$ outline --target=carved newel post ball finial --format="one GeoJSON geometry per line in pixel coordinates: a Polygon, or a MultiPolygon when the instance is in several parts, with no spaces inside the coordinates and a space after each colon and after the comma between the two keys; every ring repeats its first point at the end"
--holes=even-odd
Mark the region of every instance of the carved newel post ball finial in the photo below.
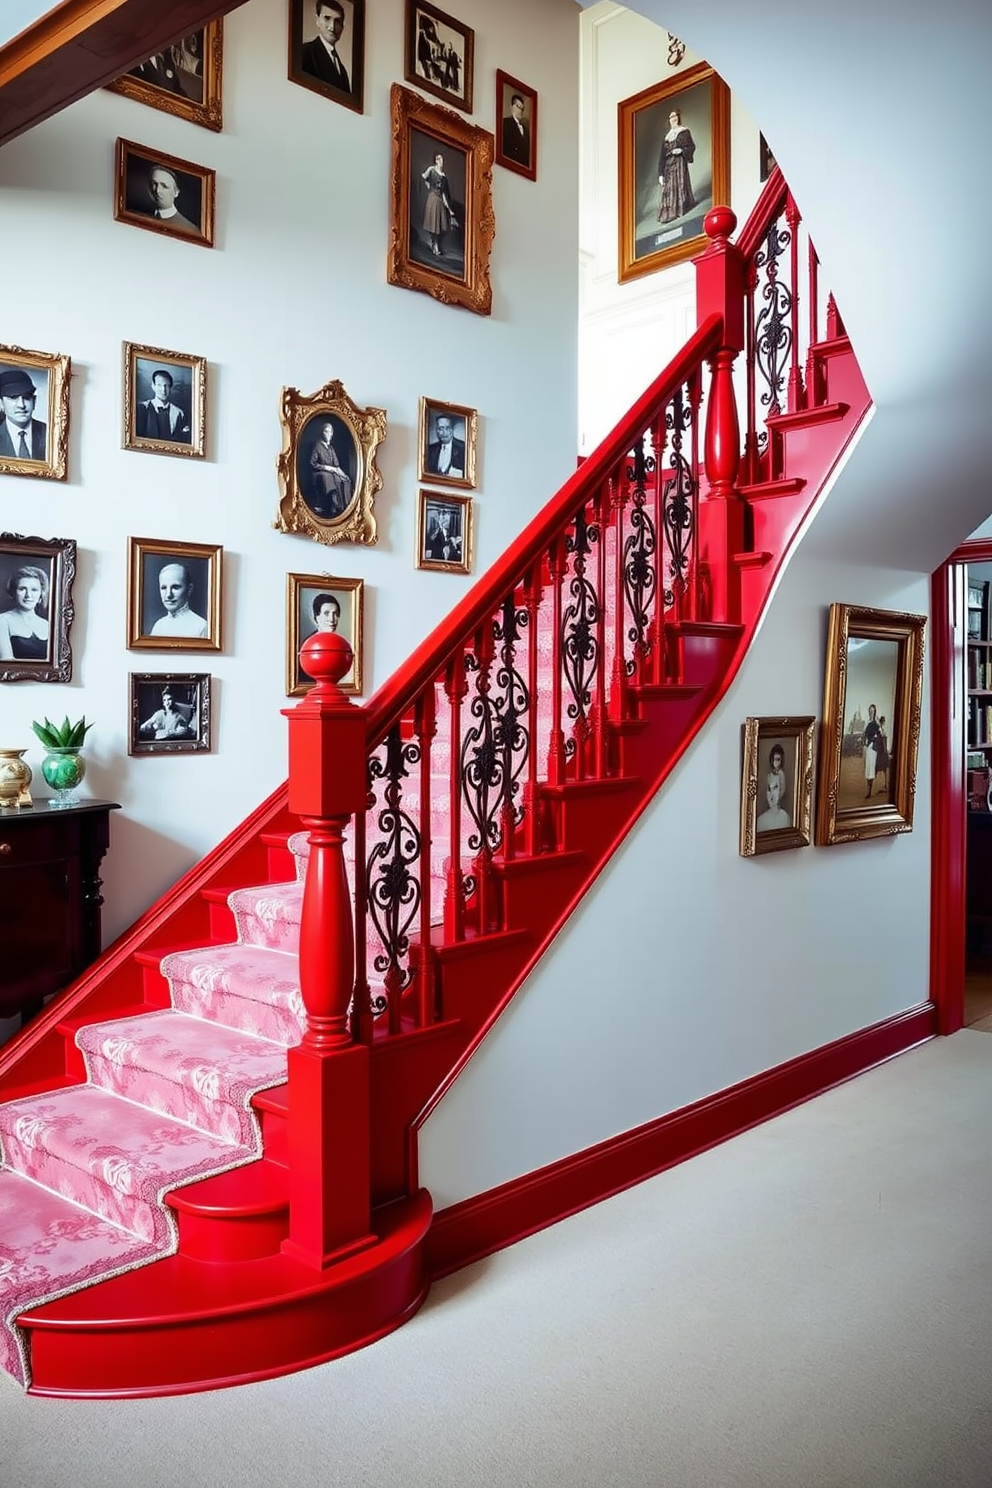
{"type": "Polygon", "coordinates": [[[707,213],[704,219],[704,229],[710,240],[729,239],[737,226],[737,216],[729,206],[720,205],[713,208],[707,213]]]}
{"type": "Polygon", "coordinates": [[[354,659],[352,647],[344,637],[334,632],[315,632],[303,644],[300,651],[300,665],[305,674],[315,680],[319,691],[338,690],[337,685],[350,669],[354,659]]]}

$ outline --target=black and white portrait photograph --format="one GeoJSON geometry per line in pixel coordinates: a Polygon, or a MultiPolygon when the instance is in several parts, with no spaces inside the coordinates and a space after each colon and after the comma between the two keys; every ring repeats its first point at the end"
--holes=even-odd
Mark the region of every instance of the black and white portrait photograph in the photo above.
{"type": "Polygon", "coordinates": [[[409,234],[410,258],[441,274],[461,280],[465,278],[465,237],[466,157],[464,152],[450,145],[442,147],[438,140],[416,128],[410,130],[409,234]]]}
{"type": "Polygon", "coordinates": [[[740,854],[746,857],[810,845],[812,823],[812,769],[814,718],[748,718],[743,727],[743,755],[741,793],[740,854]]]}
{"type": "Polygon", "coordinates": [[[364,67],[365,0],[290,0],[289,76],[291,80],[359,113],[363,111],[364,67]]]}
{"type": "Polygon", "coordinates": [[[210,751],[210,676],[206,674],[132,673],[130,677],[130,712],[129,755],[162,754],[210,751]]]}
{"type": "Polygon", "coordinates": [[[134,649],[220,650],[221,578],[222,548],[214,546],[129,538],[129,646],[134,649]]]}
{"type": "Polygon", "coordinates": [[[286,691],[288,696],[301,696],[314,684],[300,664],[299,651],[304,642],[315,633],[332,633],[341,635],[351,645],[354,661],[339,683],[341,690],[349,695],[362,694],[364,598],[364,581],[323,575],[291,573],[287,577],[287,626],[286,691]]]}
{"type": "Polygon", "coordinates": [[[133,343],[124,343],[123,448],[159,454],[169,454],[203,458],[205,451],[205,358],[189,356],[133,343]]]}
{"type": "Polygon", "coordinates": [[[29,352],[17,347],[0,346],[0,473],[65,480],[67,465],[69,378],[69,357],[52,354],[29,352]]]}
{"type": "Polygon", "coordinates": [[[405,79],[423,90],[468,113],[472,113],[474,58],[474,31],[446,13],[420,0],[407,0],[405,20],[405,79]]]}
{"type": "Polygon", "coordinates": [[[536,180],[537,134],[537,92],[501,70],[496,71],[496,106],[497,134],[495,158],[497,163],[532,180],[536,180]]]}
{"type": "Polygon", "coordinates": [[[418,553],[417,568],[467,573],[471,571],[472,549],[472,498],[465,496],[447,495],[422,489],[419,494],[417,547],[418,553]]]}
{"type": "Polygon", "coordinates": [[[206,247],[213,247],[215,171],[118,138],[115,210],[116,220],[206,247]]]}
{"type": "Polygon", "coordinates": [[[303,499],[313,515],[324,521],[334,521],[344,516],[353,501],[357,487],[358,465],[358,450],[354,433],[339,413],[317,412],[303,426],[297,452],[297,478],[303,499]]]}
{"type": "Polygon", "coordinates": [[[153,54],[108,86],[111,90],[146,105],[216,131],[222,128],[222,90],[223,22],[219,19],[199,29],[189,32],[171,45],[153,54]]]}
{"type": "Polygon", "coordinates": [[[73,618],[72,586],[75,575],[76,544],[74,540],[42,539],[6,532],[0,534],[0,683],[24,680],[57,682],[71,679],[71,655],[68,637],[73,618]]]}
{"type": "Polygon", "coordinates": [[[419,479],[473,490],[476,485],[477,410],[458,405],[421,398],[419,409],[419,479]]]}

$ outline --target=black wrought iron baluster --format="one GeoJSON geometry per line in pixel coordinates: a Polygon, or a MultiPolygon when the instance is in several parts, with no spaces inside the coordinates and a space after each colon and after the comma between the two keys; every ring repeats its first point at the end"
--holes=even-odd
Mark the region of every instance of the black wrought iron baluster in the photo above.
{"type": "Polygon", "coordinates": [[[576,780],[585,779],[587,745],[590,735],[589,712],[592,682],[596,671],[599,647],[596,634],[600,605],[593,585],[587,576],[587,561],[594,545],[600,541],[600,531],[595,522],[589,522],[584,505],[576,515],[571,531],[566,536],[566,553],[573,556],[572,577],[568,585],[570,602],[564,609],[561,624],[561,653],[563,673],[572,696],[565,711],[572,722],[572,738],[565,741],[566,754],[574,759],[576,780]]]}
{"type": "Polygon", "coordinates": [[[689,585],[690,550],[693,544],[697,488],[690,461],[684,450],[685,434],[692,429],[693,411],[691,399],[685,396],[685,390],[681,385],[673,395],[666,413],[666,426],[670,437],[669,472],[664,480],[663,517],[666,537],[667,563],[665,602],[677,623],[687,617],[686,597],[689,585]]]}
{"type": "Polygon", "coordinates": [[[421,842],[418,826],[402,804],[402,781],[410,774],[408,767],[418,764],[421,756],[420,745],[414,740],[404,742],[398,724],[391,729],[384,743],[385,759],[376,754],[369,762],[370,779],[385,781],[384,802],[374,822],[381,838],[373,844],[368,859],[368,909],[384,949],[373,960],[374,969],[384,975],[390,1032],[400,1031],[400,996],[413,977],[409,961],[409,929],[415,919],[421,900],[419,873],[421,842]]]}
{"type": "Polygon", "coordinates": [[[647,502],[647,479],[656,469],[655,455],[646,453],[646,433],[637,441],[627,468],[627,479],[630,489],[629,530],[623,544],[623,582],[624,608],[629,619],[625,639],[631,643],[631,655],[625,666],[626,673],[638,682],[647,680],[647,668],[652,646],[651,624],[657,585],[657,534],[653,514],[647,502]]]}
{"type": "MultiPolygon", "coordinates": [[[[793,342],[792,310],[793,298],[791,289],[779,279],[779,262],[792,240],[788,227],[780,227],[778,219],[769,224],[764,248],[755,255],[755,268],[766,271],[765,282],[760,294],[763,306],[757,316],[755,327],[755,364],[766,385],[766,391],[762,392],[760,402],[768,417],[783,412],[782,393],[793,342]]],[[[767,443],[767,430],[758,439],[759,449],[767,443]]]]}

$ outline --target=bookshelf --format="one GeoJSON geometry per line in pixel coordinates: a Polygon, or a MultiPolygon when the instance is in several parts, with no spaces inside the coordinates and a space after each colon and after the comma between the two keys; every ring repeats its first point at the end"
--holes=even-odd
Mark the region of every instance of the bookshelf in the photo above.
{"type": "Polygon", "coordinates": [[[969,811],[988,812],[992,809],[989,799],[992,764],[992,616],[990,612],[990,581],[979,579],[969,571],[967,589],[967,649],[966,653],[968,712],[967,737],[967,786],[969,811]]]}

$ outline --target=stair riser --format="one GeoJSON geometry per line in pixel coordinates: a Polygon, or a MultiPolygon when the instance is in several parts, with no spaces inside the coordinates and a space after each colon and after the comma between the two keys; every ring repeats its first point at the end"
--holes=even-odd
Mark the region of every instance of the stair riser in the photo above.
{"type": "Polygon", "coordinates": [[[199,1082],[200,1088],[180,1080],[181,1071],[176,1069],[174,1078],[117,1064],[100,1054],[89,1052],[86,1056],[92,1082],[103,1089],[152,1108],[229,1143],[255,1145],[255,1128],[247,1113],[223,1099],[211,1099],[203,1078],[199,1082]],[[133,1085],[140,1082],[140,1094],[134,1092],[133,1085]]]}
{"type": "Polygon", "coordinates": [[[179,1234],[178,1253],[190,1259],[218,1263],[243,1261],[278,1255],[283,1241],[289,1234],[289,1202],[267,1214],[221,1216],[192,1213],[180,1210],[176,1215],[179,1234]]]}
{"type": "Polygon", "coordinates": [[[163,1230],[162,1212],[156,1204],[147,1202],[134,1192],[122,1192],[113,1186],[115,1179],[124,1183],[120,1168],[111,1157],[84,1170],[50,1151],[25,1145],[13,1132],[5,1131],[3,1135],[3,1150],[10,1167],[71,1201],[149,1241],[161,1237],[163,1230]]]}
{"type": "Polygon", "coordinates": [[[174,1001],[175,1010],[209,1020],[243,1032],[257,1034],[264,1031],[264,1036],[287,1048],[299,1042],[303,1031],[302,1017],[289,1008],[271,1005],[264,1009],[249,998],[240,996],[220,985],[207,989],[200,988],[179,977],[173,977],[174,1001]],[[264,1029],[259,1027],[264,1017],[264,1029]]]}

